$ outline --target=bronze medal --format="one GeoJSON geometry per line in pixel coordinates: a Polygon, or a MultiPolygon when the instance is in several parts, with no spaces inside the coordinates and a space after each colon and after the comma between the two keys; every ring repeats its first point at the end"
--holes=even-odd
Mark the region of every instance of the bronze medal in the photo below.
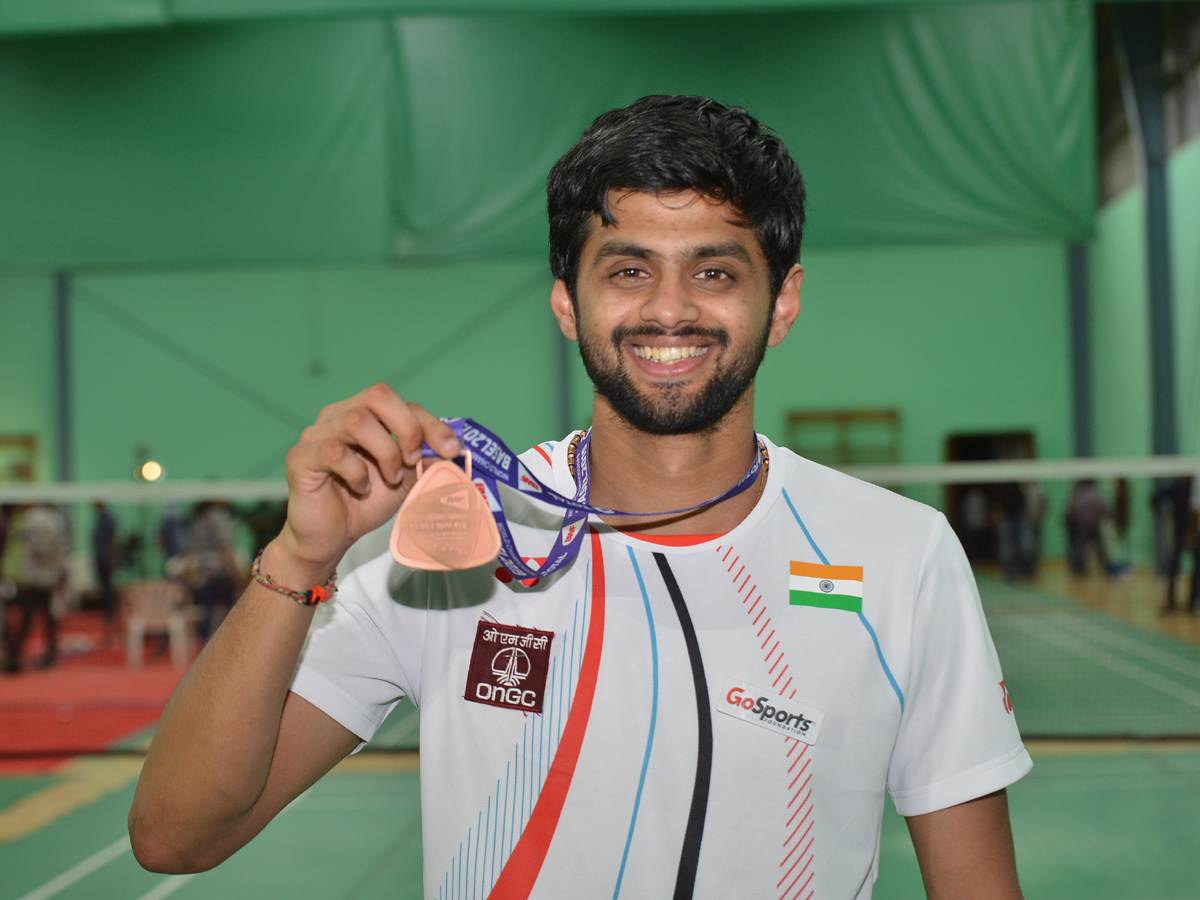
{"type": "Polygon", "coordinates": [[[495,520],[472,480],[470,451],[466,451],[466,471],[449,460],[438,459],[426,468],[418,462],[418,479],[402,505],[394,524],[389,544],[392,557],[403,565],[424,570],[442,571],[472,568],[493,560],[500,551],[500,539],[495,520]]]}

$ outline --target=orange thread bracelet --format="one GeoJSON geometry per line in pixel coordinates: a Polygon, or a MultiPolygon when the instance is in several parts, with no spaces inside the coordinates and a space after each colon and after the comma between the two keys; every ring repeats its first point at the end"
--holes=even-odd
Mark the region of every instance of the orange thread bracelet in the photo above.
{"type": "Polygon", "coordinates": [[[317,586],[306,592],[294,591],[275,583],[267,574],[262,572],[260,565],[263,552],[260,550],[253,563],[251,575],[254,581],[270,590],[288,597],[303,606],[315,606],[332,598],[337,591],[336,576],[336,571],[326,584],[317,586]]]}

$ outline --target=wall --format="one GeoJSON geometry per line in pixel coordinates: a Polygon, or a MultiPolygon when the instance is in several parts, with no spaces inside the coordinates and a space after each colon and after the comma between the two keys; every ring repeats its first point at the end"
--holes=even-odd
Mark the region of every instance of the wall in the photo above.
{"type": "Polygon", "coordinates": [[[0,277],[0,435],[35,434],[39,440],[39,458],[36,463],[36,474],[40,481],[53,478],[57,470],[56,409],[57,387],[55,361],[54,283],[50,277],[0,277]]]}
{"type": "MultiPolygon", "coordinates": [[[[1097,234],[1091,245],[1092,349],[1096,452],[1098,456],[1140,455],[1151,453],[1151,391],[1144,191],[1137,185],[1109,203],[1099,212],[1097,234]]],[[[1181,453],[1200,454],[1200,140],[1194,140],[1173,155],[1168,166],[1168,211],[1170,215],[1178,430],[1181,453]]]]}
{"type": "MultiPolygon", "coordinates": [[[[72,313],[73,468],[79,481],[123,480],[132,472],[137,445],[145,445],[175,478],[280,476],[285,451],[323,406],[381,379],[442,415],[469,415],[491,424],[516,447],[559,435],[558,333],[547,309],[548,277],[542,260],[510,260],[449,267],[351,267],[84,275],[73,278],[72,313]]],[[[941,460],[944,436],[951,431],[1033,429],[1042,457],[1069,453],[1069,395],[1063,251],[1055,242],[988,247],[914,247],[807,253],[802,313],[793,335],[767,357],[757,388],[759,428],[780,437],[788,409],[894,405],[902,411],[904,461],[941,460]]],[[[11,327],[0,429],[12,431],[22,422],[49,437],[53,430],[52,286],[49,279],[1,279],[4,323],[11,327]]],[[[572,350],[573,425],[588,423],[590,388],[572,350]]]]}
{"type": "MultiPolygon", "coordinates": [[[[1106,205],[1098,215],[1097,232],[1090,249],[1093,400],[1095,419],[1095,451],[1097,456],[1135,456],[1152,454],[1152,395],[1144,189],[1136,185],[1106,205]]],[[[1194,140],[1177,151],[1168,163],[1168,213],[1170,218],[1177,418],[1179,453],[1200,454],[1200,140],[1194,140]]],[[[1133,481],[1131,542],[1135,561],[1147,565],[1154,557],[1153,522],[1147,513],[1153,486],[1149,480],[1133,481]]]]}
{"type": "Polygon", "coordinates": [[[768,355],[758,387],[760,429],[781,431],[787,409],[892,406],[901,409],[903,462],[941,462],[946,434],[957,431],[1034,430],[1039,457],[1070,455],[1069,347],[1064,249],[1058,243],[1040,242],[995,246],[908,246],[866,251],[815,251],[806,255],[801,317],[789,340],[768,355]]]}

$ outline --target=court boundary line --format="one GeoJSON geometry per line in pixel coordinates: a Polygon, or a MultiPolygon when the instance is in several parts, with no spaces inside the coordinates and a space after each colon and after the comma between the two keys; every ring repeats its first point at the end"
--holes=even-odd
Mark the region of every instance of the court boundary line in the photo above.
{"type": "Polygon", "coordinates": [[[129,836],[126,835],[90,856],[21,897],[19,900],[46,900],[71,887],[94,872],[132,850],[129,836]]]}
{"type": "Polygon", "coordinates": [[[141,896],[137,900],[162,900],[175,892],[199,873],[187,873],[189,874],[172,875],[159,882],[156,886],[141,896]]]}
{"type": "Polygon", "coordinates": [[[1092,644],[1085,639],[1053,627],[1046,627],[1045,621],[1026,616],[1015,616],[1010,619],[1013,625],[1049,643],[1109,670],[1122,675],[1195,708],[1200,710],[1200,693],[1159,674],[1155,673],[1092,644]]]}
{"type": "MultiPolygon", "coordinates": [[[[1172,651],[1158,646],[1146,639],[1151,635],[1161,638],[1166,637],[1157,632],[1132,631],[1136,626],[1120,623],[1125,627],[1121,630],[1114,628],[1108,620],[1090,616],[1078,616],[1080,626],[1091,633],[1096,641],[1116,649],[1122,649],[1131,654],[1161,667],[1191,678],[1200,679],[1200,664],[1181,657],[1172,651]]],[[[1186,648],[1195,646],[1183,643],[1186,648]]]]}

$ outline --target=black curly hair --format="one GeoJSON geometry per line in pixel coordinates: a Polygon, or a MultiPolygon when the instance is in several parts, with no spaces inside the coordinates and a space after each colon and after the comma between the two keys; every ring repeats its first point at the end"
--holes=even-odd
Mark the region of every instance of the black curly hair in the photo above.
{"type": "Polygon", "coordinates": [[[574,298],[580,257],[595,213],[607,226],[615,222],[609,207],[609,192],[614,189],[667,192],[690,189],[719,201],[728,201],[738,212],[744,225],[753,229],[768,263],[772,299],[778,295],[787,273],[799,258],[804,222],[805,189],[801,173],[779,136],[740,107],[729,107],[709,98],[684,95],[653,95],[600,115],[550,171],[547,190],[550,243],[550,267],[555,278],[563,281],[574,298]]]}

